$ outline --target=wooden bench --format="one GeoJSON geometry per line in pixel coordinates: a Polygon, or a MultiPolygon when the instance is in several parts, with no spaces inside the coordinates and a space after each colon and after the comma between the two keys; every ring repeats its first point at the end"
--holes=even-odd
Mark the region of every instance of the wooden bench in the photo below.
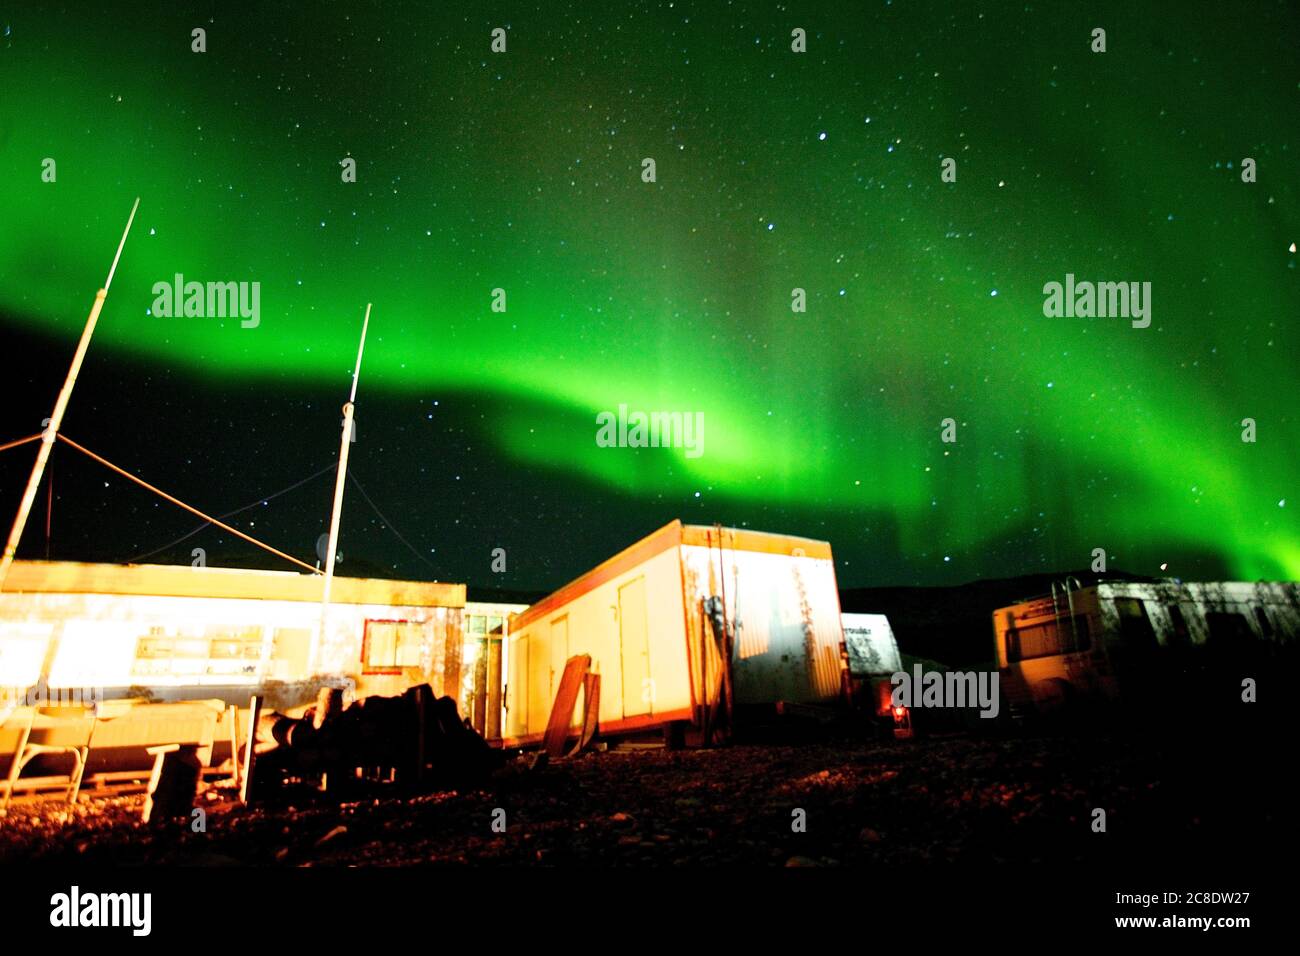
{"type": "Polygon", "coordinates": [[[106,768],[106,761],[100,760],[101,769],[90,776],[97,782],[148,780],[157,758],[154,748],[173,744],[193,749],[203,768],[209,768],[218,727],[229,721],[232,756],[234,752],[234,709],[217,700],[175,703],[146,703],[134,700],[101,701],[92,709],[66,707],[46,708],[19,708],[0,729],[0,755],[11,753],[0,809],[6,807],[16,790],[35,792],[61,786],[69,803],[75,802],[88,766],[99,756],[139,767],[134,769],[106,768]],[[36,758],[49,755],[66,755],[73,758],[73,765],[68,775],[21,778],[22,771],[36,758]],[[6,738],[17,741],[6,748],[6,738]]]}

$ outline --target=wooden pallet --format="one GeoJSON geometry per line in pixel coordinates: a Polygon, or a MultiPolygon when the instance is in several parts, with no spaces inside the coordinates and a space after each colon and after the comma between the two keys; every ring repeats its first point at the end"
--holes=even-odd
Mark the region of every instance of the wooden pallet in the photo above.
{"type": "Polygon", "coordinates": [[[589,654],[570,657],[566,663],[543,739],[544,751],[553,759],[563,755],[566,742],[570,734],[578,693],[584,686],[591,659],[589,654]]]}

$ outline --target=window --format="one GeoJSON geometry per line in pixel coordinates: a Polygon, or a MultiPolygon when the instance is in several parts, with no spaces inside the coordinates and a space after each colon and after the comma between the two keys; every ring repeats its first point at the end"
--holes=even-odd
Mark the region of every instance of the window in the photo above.
{"type": "Polygon", "coordinates": [[[1167,609],[1172,628],[1172,632],[1169,642],[1170,646],[1179,647],[1187,647],[1190,643],[1190,631],[1181,607],[1177,605],[1171,605],[1167,609]]]}
{"type": "Polygon", "coordinates": [[[137,659],[151,659],[168,658],[172,656],[172,639],[168,637],[151,637],[139,638],[136,653],[137,659]]]}
{"type": "Polygon", "coordinates": [[[1263,607],[1255,606],[1254,612],[1261,634],[1266,638],[1272,637],[1273,633],[1272,625],[1263,607]]]}
{"type": "Polygon", "coordinates": [[[261,637],[255,640],[220,640],[212,642],[210,656],[215,660],[258,660],[261,655],[261,637]]]}
{"type": "Polygon", "coordinates": [[[215,660],[254,660],[261,659],[263,636],[261,627],[249,628],[210,632],[210,657],[215,660]]]}
{"type": "Polygon", "coordinates": [[[1142,600],[1128,597],[1116,597],[1113,602],[1119,617],[1119,634],[1121,647],[1126,651],[1151,652],[1157,647],[1155,633],[1142,600]]]}
{"type": "Polygon", "coordinates": [[[132,673],[141,677],[214,675],[218,676],[257,675],[262,657],[264,632],[260,625],[226,627],[219,626],[207,628],[200,637],[196,631],[186,632],[183,628],[171,633],[164,626],[152,626],[147,635],[137,638],[132,673]]]}
{"type": "Polygon", "coordinates": [[[375,674],[398,673],[405,667],[419,667],[428,626],[423,622],[367,620],[362,652],[363,673],[375,674]]]}
{"type": "Polygon", "coordinates": [[[1009,663],[1037,658],[1087,651],[1092,646],[1088,617],[1077,614],[1073,619],[1073,629],[1070,625],[1071,618],[1064,618],[1059,629],[1055,620],[1014,629],[1007,632],[1006,641],[1007,659],[1009,663]]]}
{"type": "Polygon", "coordinates": [[[499,639],[504,634],[505,619],[502,615],[465,614],[464,619],[464,632],[467,642],[479,640],[485,636],[493,637],[499,639]]]}
{"type": "Polygon", "coordinates": [[[149,635],[137,640],[135,658],[132,669],[133,674],[141,676],[182,675],[196,676],[206,673],[210,649],[209,639],[178,633],[169,635],[162,626],[150,627],[149,635]]]}
{"type": "Polygon", "coordinates": [[[1231,648],[1254,642],[1255,635],[1244,615],[1232,612],[1206,612],[1206,619],[1209,631],[1209,641],[1212,646],[1220,648],[1231,648]]]}
{"type": "Polygon", "coordinates": [[[210,640],[209,661],[207,669],[208,675],[239,675],[252,676],[258,674],[263,650],[263,629],[259,626],[242,628],[211,629],[207,634],[210,640]]]}

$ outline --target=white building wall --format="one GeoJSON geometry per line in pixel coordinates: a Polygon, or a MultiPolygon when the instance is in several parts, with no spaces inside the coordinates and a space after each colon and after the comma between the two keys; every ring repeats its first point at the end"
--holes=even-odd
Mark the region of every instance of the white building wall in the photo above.
{"type": "MultiPolygon", "coordinates": [[[[447,628],[459,629],[460,610],[441,607],[337,604],[331,606],[326,639],[320,643],[314,665],[308,661],[312,639],[320,627],[320,605],[305,602],[252,599],[28,592],[0,594],[0,688],[26,690],[44,678],[50,688],[97,688],[107,696],[122,696],[129,688],[142,689],[164,699],[231,697],[230,703],[246,703],[249,695],[267,683],[306,684],[321,676],[357,679],[361,673],[362,642],[366,620],[400,620],[428,623],[428,647],[422,649],[421,664],[436,692],[442,693],[447,628]],[[257,658],[211,659],[198,646],[227,634],[259,635],[257,658]],[[152,660],[137,657],[142,640],[153,637],[193,642],[195,654],[152,660]]],[[[313,690],[306,686],[302,703],[308,703],[313,690]]]]}
{"type": "MultiPolygon", "coordinates": [[[[591,670],[601,675],[599,717],[606,728],[620,721],[691,707],[680,565],[676,547],[670,547],[513,631],[508,638],[509,678],[505,737],[518,738],[544,733],[566,659],[577,654],[591,654],[591,670]],[[626,621],[629,634],[639,625],[645,629],[648,662],[645,674],[632,656],[636,649],[627,648],[626,674],[619,607],[620,589],[637,586],[638,579],[645,584],[645,617],[643,622],[626,621]],[[630,682],[625,693],[625,676],[630,682]]],[[[580,716],[585,705],[580,694],[575,714],[580,716]]]]}
{"type": "Polygon", "coordinates": [[[686,575],[688,605],[695,616],[704,598],[713,594],[725,597],[728,620],[733,621],[736,633],[733,663],[734,694],[737,704],[765,704],[777,702],[826,703],[839,697],[841,685],[839,648],[842,638],[838,593],[832,559],[725,548],[685,545],[682,549],[686,575]]]}

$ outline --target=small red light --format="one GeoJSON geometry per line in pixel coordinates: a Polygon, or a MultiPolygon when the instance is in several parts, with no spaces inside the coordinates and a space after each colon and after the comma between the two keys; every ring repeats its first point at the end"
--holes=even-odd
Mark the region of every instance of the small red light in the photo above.
{"type": "Polygon", "coordinates": [[[906,715],[907,711],[906,707],[894,707],[893,710],[894,715],[896,718],[900,718],[906,715]]]}

